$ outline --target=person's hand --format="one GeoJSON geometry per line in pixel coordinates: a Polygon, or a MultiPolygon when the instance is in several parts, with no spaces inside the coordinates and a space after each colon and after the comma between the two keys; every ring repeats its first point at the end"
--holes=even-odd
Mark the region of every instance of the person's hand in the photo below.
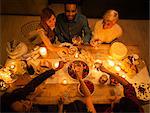
{"type": "Polygon", "coordinates": [[[60,97],[58,101],[58,113],[63,113],[63,109],[64,99],[63,97],[60,97]]]}
{"type": "Polygon", "coordinates": [[[45,33],[44,29],[40,28],[42,29],[37,29],[37,33],[41,36],[45,35],[45,33]]]}
{"type": "Polygon", "coordinates": [[[28,100],[22,100],[18,101],[14,101],[16,102],[12,103],[11,108],[16,112],[29,112],[32,107],[32,102],[28,100]]]}
{"type": "Polygon", "coordinates": [[[72,39],[73,44],[77,45],[81,45],[83,42],[82,38],[79,36],[74,36],[72,39]]]}
{"type": "Polygon", "coordinates": [[[103,72],[108,73],[109,73],[111,72],[102,65],[98,68],[103,72]]]}
{"type": "Polygon", "coordinates": [[[90,41],[90,45],[94,47],[97,46],[103,42],[99,39],[93,39],[90,41]]]}
{"type": "Polygon", "coordinates": [[[59,70],[63,68],[63,67],[66,62],[60,61],[59,62],[59,66],[54,70],[59,70]]]}
{"type": "Polygon", "coordinates": [[[43,67],[48,68],[52,68],[52,65],[50,61],[44,59],[40,61],[40,66],[43,67]]]}
{"type": "Polygon", "coordinates": [[[58,106],[65,104],[64,103],[64,98],[62,97],[61,96],[58,100],[58,106]]]}
{"type": "Polygon", "coordinates": [[[39,74],[40,74],[46,71],[47,70],[52,69],[52,65],[50,61],[45,59],[42,59],[39,64],[36,68],[36,73],[39,74]]]}

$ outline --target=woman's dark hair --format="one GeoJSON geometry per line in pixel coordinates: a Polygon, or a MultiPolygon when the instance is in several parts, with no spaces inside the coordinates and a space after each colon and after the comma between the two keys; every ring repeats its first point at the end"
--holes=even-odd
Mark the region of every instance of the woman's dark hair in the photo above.
{"type": "Polygon", "coordinates": [[[115,113],[132,113],[130,112],[135,113],[140,113],[140,106],[136,103],[130,99],[125,97],[121,98],[119,103],[114,104],[113,111],[115,113]]]}
{"type": "Polygon", "coordinates": [[[54,39],[53,39],[55,35],[55,32],[50,29],[46,23],[46,21],[50,18],[51,18],[52,15],[56,16],[55,15],[55,14],[53,10],[47,7],[48,8],[45,8],[43,9],[41,14],[40,17],[41,18],[40,25],[47,33],[47,35],[50,39],[53,44],[54,39]]]}

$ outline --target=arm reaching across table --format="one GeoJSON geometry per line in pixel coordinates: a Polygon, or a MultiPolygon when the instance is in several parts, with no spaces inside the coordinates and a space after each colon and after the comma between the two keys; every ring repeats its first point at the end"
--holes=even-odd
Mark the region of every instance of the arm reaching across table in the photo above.
{"type": "Polygon", "coordinates": [[[39,34],[43,42],[44,43],[48,50],[53,51],[57,51],[55,52],[60,51],[66,51],[64,52],[68,53],[68,49],[65,47],[54,47],[47,36],[45,34],[43,29],[38,29],[37,31],[39,34]]]}
{"type": "MultiPolygon", "coordinates": [[[[109,74],[113,77],[119,82],[123,85],[124,89],[124,96],[126,97],[122,97],[119,102],[119,103],[114,104],[113,108],[111,110],[114,112],[137,112],[142,113],[144,112],[143,109],[140,104],[139,100],[137,99],[135,89],[128,81],[117,74],[114,73],[108,70],[102,66],[100,68],[101,72],[102,71],[109,74]]],[[[107,113],[110,112],[110,108],[107,112],[107,113]]]]}
{"type": "Polygon", "coordinates": [[[88,109],[88,111],[93,112],[91,113],[96,113],[96,111],[92,102],[92,99],[91,94],[88,88],[82,79],[83,65],[79,65],[81,66],[75,66],[74,69],[76,73],[76,75],[81,85],[81,90],[82,88],[85,99],[85,103],[88,109]]]}

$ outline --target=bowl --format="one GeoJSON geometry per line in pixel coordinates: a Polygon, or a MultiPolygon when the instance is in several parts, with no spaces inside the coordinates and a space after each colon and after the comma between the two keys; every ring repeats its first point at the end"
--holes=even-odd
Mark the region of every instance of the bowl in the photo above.
{"type": "Polygon", "coordinates": [[[106,73],[102,73],[102,74],[99,79],[99,83],[105,85],[110,83],[110,78],[109,80],[110,77],[111,76],[106,73]]]}
{"type": "MultiPolygon", "coordinates": [[[[87,80],[84,80],[84,82],[88,88],[92,96],[94,93],[94,89],[95,91],[94,85],[91,81],[87,80]]],[[[85,96],[84,95],[81,89],[81,85],[79,83],[78,87],[78,91],[81,96],[85,96]]]]}
{"type": "Polygon", "coordinates": [[[76,60],[72,62],[68,67],[68,74],[72,77],[70,78],[77,79],[76,73],[74,72],[73,65],[79,65],[77,66],[83,65],[83,69],[82,78],[83,78],[87,77],[89,73],[89,69],[88,65],[84,62],[80,60],[76,60]]]}

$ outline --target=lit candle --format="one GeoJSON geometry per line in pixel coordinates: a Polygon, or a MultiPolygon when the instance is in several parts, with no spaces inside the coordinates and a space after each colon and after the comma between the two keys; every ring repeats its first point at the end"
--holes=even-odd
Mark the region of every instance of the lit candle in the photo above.
{"type": "Polygon", "coordinates": [[[77,52],[75,55],[75,58],[78,58],[79,56],[79,54],[77,52]]]}
{"type": "Polygon", "coordinates": [[[110,60],[107,60],[108,64],[113,67],[115,65],[114,61],[110,60]]]}
{"type": "Polygon", "coordinates": [[[121,77],[126,78],[126,75],[124,74],[122,74],[121,77]]]}
{"type": "Polygon", "coordinates": [[[59,66],[59,62],[55,62],[54,64],[54,68],[58,68],[59,66]]]}
{"type": "Polygon", "coordinates": [[[46,57],[47,55],[47,49],[44,47],[40,47],[40,54],[42,57],[46,57]]]}
{"type": "Polygon", "coordinates": [[[13,69],[15,68],[15,65],[11,65],[10,68],[13,69]]]}
{"type": "Polygon", "coordinates": [[[122,70],[121,69],[119,66],[115,66],[115,70],[118,71],[122,70]]]}
{"type": "Polygon", "coordinates": [[[62,83],[63,83],[65,86],[68,82],[65,78],[62,83]]]}

